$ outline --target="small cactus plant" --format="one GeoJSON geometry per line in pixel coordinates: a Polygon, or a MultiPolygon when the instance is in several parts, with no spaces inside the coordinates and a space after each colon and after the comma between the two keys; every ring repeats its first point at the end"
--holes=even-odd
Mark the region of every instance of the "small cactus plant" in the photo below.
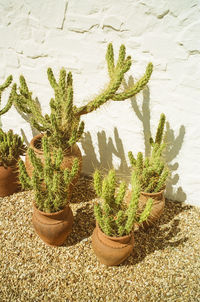
{"type": "Polygon", "coordinates": [[[64,171],[61,167],[61,164],[63,160],[63,152],[61,148],[57,149],[52,157],[49,148],[49,144],[47,136],[43,136],[42,140],[42,144],[44,152],[45,161],[43,165],[40,159],[36,157],[33,149],[29,148],[28,153],[29,157],[34,168],[33,174],[31,178],[28,175],[23,161],[21,159],[19,162],[19,169],[20,173],[19,178],[23,189],[28,189],[33,188],[35,195],[35,203],[37,208],[42,211],[48,213],[53,213],[63,209],[69,201],[69,188],[72,181],[78,172],[78,168],[79,164],[78,159],[74,159],[73,165],[70,171],[67,167],[64,171]]]}
{"type": "Polygon", "coordinates": [[[106,57],[110,80],[106,88],[98,95],[84,105],[78,108],[73,103],[73,81],[71,71],[67,75],[64,67],[60,71],[59,81],[56,81],[52,69],[48,68],[47,73],[50,84],[54,90],[55,97],[50,100],[50,104],[51,114],[43,116],[41,109],[38,105],[37,99],[33,99],[32,94],[29,90],[24,77],[20,75],[20,88],[18,93],[15,85],[15,105],[19,111],[32,115],[31,123],[39,132],[45,132],[50,139],[51,146],[58,148],[62,148],[63,151],[75,144],[81,137],[84,131],[84,122],[80,120],[81,116],[97,109],[109,100],[120,101],[127,99],[135,95],[142,90],[149,81],[153,68],[152,62],[148,64],[146,71],[143,77],[131,87],[126,89],[122,92],[117,92],[124,78],[125,73],[130,69],[132,63],[130,55],[126,57],[126,49],[124,45],[121,45],[118,59],[115,65],[113,47],[111,43],[108,45],[106,57]]]}
{"type": "MultiPolygon", "coordinates": [[[[23,141],[19,135],[15,134],[10,129],[7,133],[0,129],[0,166],[4,166],[6,168],[9,166],[15,165],[20,155],[24,155],[26,150],[26,146],[23,143],[23,141]]],[[[4,108],[0,110],[0,116],[6,113],[11,107],[13,103],[14,97],[15,88],[15,84],[14,84],[11,90],[7,103],[4,107],[4,108]]],[[[12,81],[12,76],[10,75],[0,87],[0,106],[1,104],[1,97],[4,90],[8,87],[9,87],[12,81]]]]}
{"type": "Polygon", "coordinates": [[[150,193],[156,193],[164,189],[167,178],[169,174],[169,170],[165,163],[163,157],[162,159],[162,154],[165,148],[165,144],[163,141],[163,137],[165,122],[166,118],[163,112],[160,117],[159,123],[157,128],[155,140],[152,138],[150,138],[151,149],[151,153],[149,157],[144,158],[142,153],[140,151],[137,155],[136,159],[131,151],[128,152],[128,156],[132,167],[135,172],[140,183],[141,189],[143,192],[150,193]]]}
{"type": "Polygon", "coordinates": [[[133,170],[132,177],[132,196],[128,205],[125,200],[125,196],[127,187],[125,182],[121,182],[117,187],[116,175],[114,170],[110,170],[107,176],[103,180],[99,170],[96,170],[94,174],[94,187],[97,195],[100,199],[100,201],[94,205],[94,214],[99,226],[104,233],[109,236],[114,237],[119,237],[123,236],[128,235],[133,231],[134,222],[141,223],[146,220],[150,214],[153,201],[152,199],[149,199],[147,203],[143,212],[138,216],[137,212],[140,193],[140,185],[137,178],[136,174],[133,170]]]}
{"type": "Polygon", "coordinates": [[[9,166],[15,165],[20,155],[24,155],[26,151],[26,147],[23,143],[23,141],[19,135],[15,134],[14,135],[12,130],[9,130],[6,134],[1,128],[0,130],[0,165],[5,167],[5,168],[9,166]]]}

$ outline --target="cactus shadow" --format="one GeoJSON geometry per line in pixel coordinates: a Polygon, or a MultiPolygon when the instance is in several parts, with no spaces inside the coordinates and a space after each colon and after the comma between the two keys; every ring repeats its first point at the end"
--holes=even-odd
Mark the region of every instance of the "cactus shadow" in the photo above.
{"type": "Polygon", "coordinates": [[[135,232],[134,236],[135,240],[135,244],[134,249],[132,255],[121,265],[134,265],[144,260],[146,256],[155,252],[156,251],[161,250],[161,251],[169,247],[174,248],[178,247],[178,246],[183,244],[189,239],[185,234],[181,233],[180,220],[177,216],[180,212],[187,211],[192,207],[181,203],[168,201],[166,204],[165,212],[161,219],[160,224],[146,230],[146,231],[141,229],[135,232]]]}
{"type": "Polygon", "coordinates": [[[85,154],[83,157],[83,168],[88,170],[91,177],[95,169],[100,169],[105,175],[113,166],[113,155],[116,157],[119,163],[117,168],[115,168],[117,176],[128,181],[130,177],[131,170],[127,163],[123,144],[119,134],[118,130],[115,126],[114,130],[114,141],[112,138],[107,136],[105,131],[97,132],[99,160],[96,154],[95,149],[93,145],[91,133],[89,131],[85,133],[81,141],[81,144],[85,154]]]}
{"type": "Polygon", "coordinates": [[[86,243],[89,241],[89,237],[91,236],[96,224],[93,211],[93,204],[86,203],[85,205],[81,206],[81,208],[77,209],[75,214],[74,212],[74,220],[73,227],[72,231],[70,235],[67,239],[63,246],[65,247],[69,246],[74,245],[82,241],[86,243]]]}
{"type": "MultiPolygon", "coordinates": [[[[176,172],[179,166],[178,162],[171,164],[177,156],[181,150],[183,143],[185,135],[186,130],[184,125],[180,126],[178,135],[176,137],[174,131],[170,126],[170,122],[166,121],[166,126],[165,135],[164,139],[166,144],[166,150],[164,156],[167,164],[171,172],[170,178],[169,176],[166,187],[166,194],[170,199],[182,202],[186,200],[187,196],[182,187],[180,185],[178,188],[174,189],[180,178],[178,173],[176,172]]],[[[144,153],[146,157],[150,155],[151,146],[149,140],[152,135],[151,126],[150,119],[151,121],[150,106],[150,91],[148,86],[146,86],[143,91],[143,99],[142,103],[141,110],[140,109],[137,102],[136,97],[131,97],[131,105],[134,112],[142,124],[144,139],[144,153]]],[[[130,77],[128,83],[126,87],[132,86],[134,81],[132,77],[130,77]]]]}

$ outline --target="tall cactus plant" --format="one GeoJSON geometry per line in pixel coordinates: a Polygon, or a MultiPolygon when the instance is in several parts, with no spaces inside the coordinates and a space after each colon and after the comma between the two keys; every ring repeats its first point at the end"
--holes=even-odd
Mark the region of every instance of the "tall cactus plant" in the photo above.
{"type": "Polygon", "coordinates": [[[100,199],[100,201],[94,205],[94,214],[97,221],[101,229],[106,235],[114,237],[129,235],[133,229],[135,222],[140,223],[146,220],[150,214],[152,206],[153,200],[149,199],[146,205],[144,210],[139,217],[137,212],[140,193],[140,186],[137,177],[134,171],[132,174],[132,196],[129,204],[126,203],[125,198],[126,191],[127,187],[125,182],[121,182],[119,186],[117,186],[116,174],[114,170],[110,170],[107,176],[103,180],[100,171],[96,170],[94,174],[94,187],[97,195],[100,199]]]}
{"type": "Polygon", "coordinates": [[[20,88],[18,93],[15,89],[15,106],[21,111],[32,115],[31,123],[35,128],[41,132],[45,132],[49,137],[52,146],[61,148],[65,150],[77,142],[81,137],[84,131],[84,122],[80,120],[81,116],[97,109],[109,100],[122,101],[135,95],[142,90],[149,81],[153,68],[152,62],[148,64],[146,71],[143,77],[131,87],[126,89],[122,92],[118,92],[121,84],[124,78],[125,73],[130,69],[132,63],[130,56],[126,56],[126,49],[124,45],[121,45],[117,62],[115,64],[114,57],[113,47],[111,43],[108,45],[106,58],[109,76],[109,82],[105,89],[91,100],[83,103],[87,103],[80,107],[76,107],[73,103],[73,81],[71,72],[66,73],[64,67],[60,71],[59,79],[57,82],[51,68],[48,68],[47,73],[50,84],[54,90],[55,97],[50,99],[50,105],[51,113],[44,116],[39,108],[37,100],[32,97],[32,94],[29,90],[24,77],[20,75],[20,88]]]}
{"type": "Polygon", "coordinates": [[[155,139],[150,138],[151,148],[151,153],[149,157],[144,158],[142,153],[140,151],[137,155],[136,159],[131,151],[128,152],[129,159],[132,166],[135,172],[140,183],[141,189],[143,192],[150,193],[156,193],[162,190],[165,186],[166,181],[169,174],[169,170],[162,156],[165,148],[165,144],[163,140],[164,131],[166,116],[162,113],[160,116],[160,118],[156,133],[155,139]]]}
{"type": "Polygon", "coordinates": [[[33,188],[35,195],[35,199],[36,207],[40,210],[44,212],[49,213],[56,212],[64,208],[69,201],[70,185],[74,178],[78,172],[78,168],[79,164],[78,159],[74,160],[71,170],[67,168],[64,170],[60,167],[63,160],[63,152],[61,148],[57,149],[54,153],[52,158],[49,146],[48,138],[45,135],[42,139],[42,144],[44,152],[45,161],[43,165],[40,159],[35,156],[34,150],[30,148],[28,151],[29,157],[34,168],[32,177],[28,176],[24,163],[21,159],[19,162],[20,180],[23,189],[28,189],[33,188]]]}

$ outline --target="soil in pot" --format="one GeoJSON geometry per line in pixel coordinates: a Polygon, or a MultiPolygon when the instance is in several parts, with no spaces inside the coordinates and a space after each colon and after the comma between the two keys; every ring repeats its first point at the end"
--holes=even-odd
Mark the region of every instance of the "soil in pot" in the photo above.
{"type": "Polygon", "coordinates": [[[3,197],[11,195],[14,193],[18,192],[20,190],[20,186],[18,176],[18,171],[16,165],[11,166],[13,167],[9,167],[5,168],[4,166],[0,166],[0,197],[3,197]]]}
{"type": "Polygon", "coordinates": [[[133,249],[134,244],[134,240],[133,233],[129,235],[121,237],[112,237],[108,236],[102,232],[98,225],[97,225],[93,232],[92,237],[92,247],[94,251],[94,252],[101,263],[106,265],[109,266],[113,266],[118,265],[124,261],[131,253],[133,249]]]}
{"type": "Polygon", "coordinates": [[[46,213],[38,210],[34,204],[33,209],[33,213],[32,220],[34,228],[36,232],[39,236],[47,245],[54,246],[59,246],[63,244],[68,236],[71,232],[73,223],[73,214],[71,209],[68,205],[62,210],[58,212],[52,213],[46,213]]]}

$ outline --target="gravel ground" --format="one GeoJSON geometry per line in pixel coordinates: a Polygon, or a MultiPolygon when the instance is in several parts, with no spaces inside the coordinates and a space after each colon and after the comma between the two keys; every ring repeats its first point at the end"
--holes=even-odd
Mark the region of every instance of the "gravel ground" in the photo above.
{"type": "Polygon", "coordinates": [[[107,267],[99,263],[91,248],[91,235],[95,225],[93,214],[93,201],[95,197],[89,178],[82,176],[73,195],[71,206],[75,219],[72,233],[63,246],[54,248],[45,245],[35,233],[31,222],[33,191],[21,192],[5,198],[0,198],[0,235],[1,240],[0,259],[0,302],[7,301],[34,301],[46,301],[50,302],[69,301],[128,301],[132,302],[137,301],[148,302],[155,301],[200,302],[200,292],[199,288],[200,272],[199,244],[200,234],[200,209],[176,202],[166,201],[165,211],[158,225],[146,231],[141,230],[135,231],[135,245],[133,253],[124,263],[117,267],[107,267]]]}

